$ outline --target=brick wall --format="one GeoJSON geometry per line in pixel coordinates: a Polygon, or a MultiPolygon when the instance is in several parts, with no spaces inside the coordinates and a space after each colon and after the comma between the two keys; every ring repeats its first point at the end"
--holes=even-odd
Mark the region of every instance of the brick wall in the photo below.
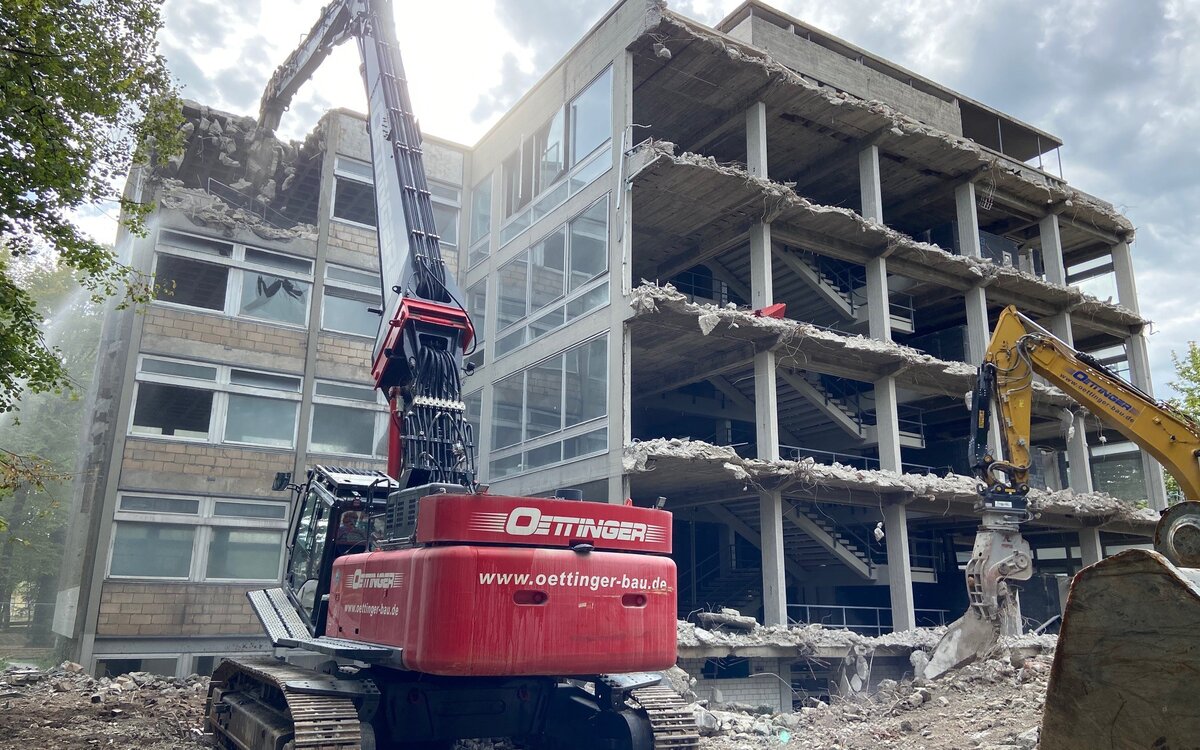
{"type": "Polygon", "coordinates": [[[378,271],[379,267],[376,233],[372,230],[332,220],[329,226],[328,253],[327,257],[330,261],[378,271]]]}
{"type": "Polygon", "coordinates": [[[372,361],[373,341],[361,338],[335,334],[319,333],[317,341],[317,377],[369,384],[373,384],[370,370],[372,361]]]}
{"type": "Polygon", "coordinates": [[[698,681],[693,689],[700,698],[716,702],[715,691],[719,691],[721,703],[741,703],[753,706],[767,705],[779,710],[782,684],[774,675],[780,673],[780,659],[753,658],[750,665],[751,677],[724,679],[707,679],[703,677],[703,666],[706,659],[680,659],[678,665],[698,681]]]}
{"type": "Polygon", "coordinates": [[[185,442],[128,437],[126,441],[122,465],[121,489],[173,490],[244,496],[280,497],[269,489],[275,472],[293,470],[294,452],[270,452],[250,449],[225,447],[185,442]]]}
{"type": "Polygon", "coordinates": [[[262,629],[246,598],[247,591],[258,586],[219,584],[118,582],[108,581],[103,584],[96,633],[101,636],[261,635],[262,629]]]}
{"type": "MultiPolygon", "coordinates": [[[[162,353],[171,353],[171,347],[164,339],[187,342],[189,350],[200,356],[203,344],[278,357],[282,356],[303,359],[306,349],[306,331],[155,305],[150,305],[146,310],[143,326],[143,337],[161,337],[156,340],[144,340],[143,351],[158,343],[157,349],[168,348],[162,353]]],[[[206,358],[227,359],[213,356],[211,351],[203,353],[206,358]]]]}

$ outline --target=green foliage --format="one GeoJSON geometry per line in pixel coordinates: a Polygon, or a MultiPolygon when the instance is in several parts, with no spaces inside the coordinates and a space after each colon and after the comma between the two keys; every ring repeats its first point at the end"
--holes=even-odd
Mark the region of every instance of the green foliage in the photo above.
{"type": "MultiPolygon", "coordinates": [[[[1171,405],[1195,421],[1200,422],[1200,349],[1195,341],[1190,341],[1183,357],[1173,351],[1171,356],[1175,369],[1176,379],[1169,382],[1170,387],[1180,395],[1170,400],[1171,405]]],[[[1168,474],[1166,478],[1166,488],[1169,500],[1177,501],[1182,498],[1182,491],[1174,477],[1168,474]]]]}
{"type": "Polygon", "coordinates": [[[79,281],[95,299],[120,294],[124,304],[140,302],[150,295],[147,280],[119,262],[112,249],[87,237],[67,218],[70,212],[107,201],[118,201],[126,227],[141,234],[150,208],[121,197],[119,185],[135,159],[146,161],[151,153],[164,158],[181,148],[179,103],[156,42],[162,0],[5,0],[0,19],[0,245],[6,252],[0,253],[0,414],[14,410],[21,393],[52,393],[71,388],[61,354],[45,342],[40,330],[41,316],[19,270],[20,259],[55,257],[68,268],[80,272],[79,281]]]}

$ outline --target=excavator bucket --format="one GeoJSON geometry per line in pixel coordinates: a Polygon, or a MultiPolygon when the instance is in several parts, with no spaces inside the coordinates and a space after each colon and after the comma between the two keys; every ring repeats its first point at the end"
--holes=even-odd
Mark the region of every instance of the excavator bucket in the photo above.
{"type": "Polygon", "coordinates": [[[950,625],[932,653],[922,675],[927,679],[935,679],[952,670],[982,658],[995,649],[998,641],[998,634],[993,624],[980,615],[974,608],[970,608],[964,615],[950,625]]]}
{"type": "Polygon", "coordinates": [[[1191,748],[1200,743],[1200,704],[1194,696],[1200,661],[1200,569],[1177,567],[1155,551],[1129,550],[1081,570],[1072,581],[1048,688],[1041,734],[1041,750],[1091,750],[1095,748],[1191,748]]]}

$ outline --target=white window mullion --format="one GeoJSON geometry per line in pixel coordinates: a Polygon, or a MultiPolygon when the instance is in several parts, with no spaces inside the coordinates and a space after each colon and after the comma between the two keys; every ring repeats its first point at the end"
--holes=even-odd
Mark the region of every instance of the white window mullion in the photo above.
{"type": "Polygon", "coordinates": [[[211,430],[210,434],[212,443],[219,444],[224,443],[224,438],[228,405],[228,393],[224,391],[218,391],[214,395],[211,419],[211,430]]]}

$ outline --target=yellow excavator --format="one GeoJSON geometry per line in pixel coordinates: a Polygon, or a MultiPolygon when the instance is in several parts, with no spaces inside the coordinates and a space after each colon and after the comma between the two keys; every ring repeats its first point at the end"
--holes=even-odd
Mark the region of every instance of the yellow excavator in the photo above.
{"type": "Polygon", "coordinates": [[[1073,348],[1011,306],[1000,314],[973,394],[971,449],[980,490],[982,520],[966,571],[970,605],[966,614],[951,626],[934,651],[924,675],[930,679],[993,651],[1002,636],[1020,634],[1019,607],[1007,581],[1029,580],[1033,572],[1031,550],[1018,529],[1028,513],[1033,375],[1040,375],[1159,461],[1178,483],[1186,499],[1164,511],[1155,531],[1154,551],[1133,548],[1081,570],[1071,583],[1050,680],[1041,732],[1041,750],[1116,748],[1175,750],[1200,748],[1200,704],[1192,696],[1200,681],[1200,437],[1200,425],[1116,375],[1096,359],[1073,348]],[[994,412],[997,420],[999,452],[988,446],[994,412]]]}

